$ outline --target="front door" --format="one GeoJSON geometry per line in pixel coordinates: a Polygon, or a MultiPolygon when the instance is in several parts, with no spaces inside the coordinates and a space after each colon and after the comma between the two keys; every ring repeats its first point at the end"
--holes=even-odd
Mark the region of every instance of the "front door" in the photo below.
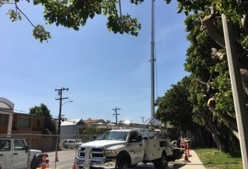
{"type": "Polygon", "coordinates": [[[132,131],[129,136],[128,145],[128,149],[130,156],[131,154],[132,164],[138,164],[138,163],[143,161],[144,151],[144,146],[142,141],[137,140],[138,136],[139,136],[139,132],[135,131],[132,131]]]}
{"type": "Polygon", "coordinates": [[[17,139],[14,139],[14,145],[13,149],[14,147],[12,158],[12,164],[13,168],[18,169],[23,169],[27,168],[28,155],[28,151],[26,149],[26,145],[24,141],[25,140],[19,139],[21,140],[17,139]]]}
{"type": "Polygon", "coordinates": [[[6,140],[8,139],[4,140],[5,139],[1,140],[0,141],[0,168],[3,169],[9,169],[11,165],[11,161],[12,157],[11,152],[11,140],[6,140]]]}

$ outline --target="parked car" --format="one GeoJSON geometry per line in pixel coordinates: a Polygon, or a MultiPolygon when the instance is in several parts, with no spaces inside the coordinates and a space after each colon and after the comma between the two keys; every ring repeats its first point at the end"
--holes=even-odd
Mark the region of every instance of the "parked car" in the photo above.
{"type": "Polygon", "coordinates": [[[63,146],[65,149],[78,149],[76,148],[80,147],[81,143],[82,144],[84,143],[77,139],[66,139],[65,141],[64,139],[63,146]]]}

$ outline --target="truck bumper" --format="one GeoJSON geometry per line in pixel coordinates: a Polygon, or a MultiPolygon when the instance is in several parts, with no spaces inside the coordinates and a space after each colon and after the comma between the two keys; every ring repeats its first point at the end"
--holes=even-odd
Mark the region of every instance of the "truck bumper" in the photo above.
{"type": "Polygon", "coordinates": [[[95,169],[93,168],[100,169],[115,169],[116,163],[116,159],[111,159],[113,158],[109,159],[89,159],[89,160],[87,163],[84,158],[77,157],[76,162],[76,168],[79,169],[95,169]]]}

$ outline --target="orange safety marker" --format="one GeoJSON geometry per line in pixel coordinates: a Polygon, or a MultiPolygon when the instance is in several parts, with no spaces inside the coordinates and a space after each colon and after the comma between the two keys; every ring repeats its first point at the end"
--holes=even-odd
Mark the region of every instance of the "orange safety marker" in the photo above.
{"type": "Polygon", "coordinates": [[[185,151],[184,158],[184,162],[190,162],[188,158],[188,156],[186,150],[185,151]]]}
{"type": "Polygon", "coordinates": [[[58,154],[56,150],[55,161],[55,162],[59,162],[58,158],[58,154]]]}
{"type": "Polygon", "coordinates": [[[76,169],[76,159],[75,157],[74,162],[72,168],[72,169],[76,169]]]}
{"type": "Polygon", "coordinates": [[[42,165],[41,169],[46,169],[46,154],[44,154],[42,160],[42,165]]]}
{"type": "Polygon", "coordinates": [[[188,157],[191,157],[189,147],[189,141],[187,141],[187,149],[188,157]]]}

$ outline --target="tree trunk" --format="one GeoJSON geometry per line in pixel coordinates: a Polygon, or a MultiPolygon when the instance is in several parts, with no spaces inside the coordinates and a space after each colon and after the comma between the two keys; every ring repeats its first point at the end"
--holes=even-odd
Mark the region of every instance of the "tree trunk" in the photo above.
{"type": "Polygon", "coordinates": [[[205,119],[206,124],[205,126],[208,131],[212,134],[212,137],[217,146],[220,151],[225,151],[225,145],[222,141],[216,130],[213,126],[215,126],[212,123],[211,117],[207,117],[209,116],[207,115],[203,112],[200,114],[202,114],[204,121],[205,119]]]}

